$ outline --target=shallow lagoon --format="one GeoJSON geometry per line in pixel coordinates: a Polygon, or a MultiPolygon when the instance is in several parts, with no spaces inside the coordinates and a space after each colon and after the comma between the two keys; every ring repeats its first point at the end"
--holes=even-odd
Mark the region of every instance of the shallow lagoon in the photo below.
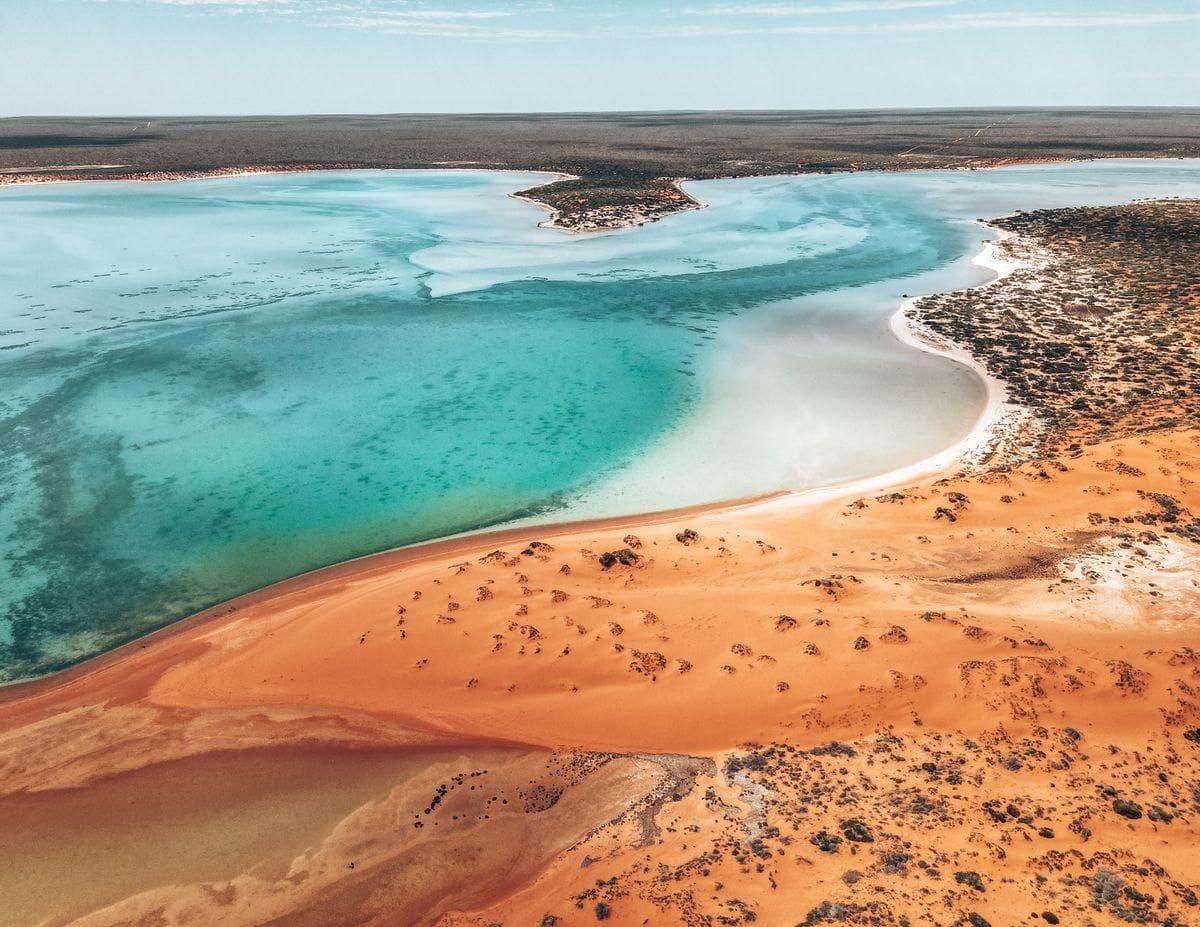
{"type": "Polygon", "coordinates": [[[826,484],[908,465],[953,443],[969,429],[983,405],[983,387],[970,370],[895,342],[885,324],[902,295],[978,283],[985,275],[969,263],[983,231],[970,220],[1026,208],[1123,201],[1140,195],[1200,195],[1200,169],[1192,162],[1108,162],[985,172],[845,175],[697,182],[688,189],[712,207],[613,235],[575,236],[536,227],[542,212],[505,194],[542,179],[535,175],[471,172],[357,172],[265,176],[159,184],[65,184],[0,189],[0,680],[62,667],[217,601],[315,567],[398,545],[518,519],[623,513],[826,484]]]}

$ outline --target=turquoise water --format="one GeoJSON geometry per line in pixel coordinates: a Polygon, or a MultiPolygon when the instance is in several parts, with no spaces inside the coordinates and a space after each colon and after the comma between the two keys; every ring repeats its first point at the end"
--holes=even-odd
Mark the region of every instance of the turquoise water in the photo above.
{"type": "Polygon", "coordinates": [[[505,194],[543,179],[535,175],[473,172],[357,172],[263,176],[149,185],[69,184],[0,189],[0,681],[59,669],[218,601],[309,569],[394,546],[528,517],[609,514],[825,483],[902,466],[949,445],[971,426],[984,397],[977,377],[955,364],[895,343],[884,324],[901,294],[979,281],[966,261],[982,234],[968,219],[1028,207],[1200,191],[1200,170],[1175,164],[1114,164],[982,173],[780,178],[695,183],[689,188],[712,207],[617,234],[579,237],[536,227],[542,212],[505,194]]]}

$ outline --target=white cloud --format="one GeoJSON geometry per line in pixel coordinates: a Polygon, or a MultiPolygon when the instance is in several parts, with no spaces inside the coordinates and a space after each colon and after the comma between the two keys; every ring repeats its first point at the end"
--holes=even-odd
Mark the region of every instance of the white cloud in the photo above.
{"type": "Polygon", "coordinates": [[[480,20],[492,19],[493,17],[444,16],[440,17],[427,12],[420,16],[352,14],[332,17],[322,21],[322,25],[336,28],[392,34],[419,36],[442,36],[469,39],[515,41],[519,40],[536,41],[573,37],[578,34],[562,31],[500,27],[493,25],[484,25],[480,20]]]}
{"type": "Polygon", "coordinates": [[[679,32],[694,37],[713,36],[782,34],[786,35],[887,34],[911,34],[973,30],[1098,28],[1115,27],[1131,28],[1200,22],[1200,13],[1140,12],[1122,12],[1087,14],[1058,14],[1013,11],[1009,12],[949,14],[931,18],[881,23],[846,23],[824,24],[774,22],[769,26],[753,23],[741,26],[725,22],[719,27],[696,22],[680,25],[679,32]]]}
{"type": "Polygon", "coordinates": [[[701,15],[724,16],[749,16],[794,17],[869,12],[879,12],[949,7],[957,5],[963,0],[860,0],[819,5],[791,5],[778,3],[737,5],[726,5],[703,8],[692,8],[686,12],[701,15]]]}
{"type": "Polygon", "coordinates": [[[1200,22],[1200,12],[1125,11],[1064,14],[1035,11],[952,12],[948,8],[960,6],[967,0],[830,0],[808,3],[765,2],[725,3],[709,6],[694,5],[682,10],[662,9],[653,24],[625,24],[601,7],[591,6],[562,9],[550,4],[512,0],[505,6],[460,7],[446,0],[444,6],[420,5],[423,0],[95,0],[99,2],[136,2],[186,8],[197,13],[284,16],[313,26],[413,36],[435,36],[484,41],[538,41],[605,37],[611,40],[657,37],[666,33],[691,38],[765,35],[908,34],[973,30],[1142,27],[1200,22]],[[912,11],[915,16],[883,21],[853,14],[912,11]],[[816,17],[852,16],[840,21],[813,23],[804,19],[816,17]]]}
{"type": "Polygon", "coordinates": [[[1051,13],[1011,11],[987,13],[961,14],[951,19],[961,26],[973,28],[1066,28],[1128,26],[1134,27],[1193,22],[1200,20],[1200,13],[1142,12],[1089,13],[1077,14],[1055,14],[1051,13]]]}
{"type": "Polygon", "coordinates": [[[162,5],[222,8],[279,8],[290,7],[295,8],[299,5],[297,0],[147,0],[162,5]]]}
{"type": "Polygon", "coordinates": [[[379,2],[375,0],[363,0],[343,2],[326,2],[322,0],[140,0],[145,3],[161,5],[207,8],[214,12],[224,11],[229,12],[248,10],[326,15],[371,16],[384,18],[431,19],[493,19],[517,15],[518,9],[452,9],[412,6],[406,2],[379,2]]]}

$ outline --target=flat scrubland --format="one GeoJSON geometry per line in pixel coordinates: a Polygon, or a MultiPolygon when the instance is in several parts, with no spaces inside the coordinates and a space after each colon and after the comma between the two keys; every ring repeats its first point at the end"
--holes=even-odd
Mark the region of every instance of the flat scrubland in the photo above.
{"type": "Polygon", "coordinates": [[[1200,252],[1200,208],[1194,200],[1142,201],[1122,206],[1019,213],[990,223],[1014,236],[999,244],[1002,253],[1025,266],[989,290],[986,300],[971,292],[941,294],[918,301],[915,319],[927,329],[967,349],[1008,386],[1013,398],[1035,412],[1036,445],[1042,451],[1077,448],[1079,442],[1197,423],[1200,410],[1200,281],[1195,263],[1200,252]]]}
{"type": "Polygon", "coordinates": [[[986,461],[864,495],[813,502],[786,497],[725,509],[476,538],[362,561],[243,600],[68,675],[10,691],[0,709],[0,891],[10,923],[149,924],[436,924],[448,927],[615,924],[1178,925],[1200,923],[1200,660],[1196,629],[1200,551],[1200,442],[1194,391],[1200,202],[1164,201],[1112,208],[1031,213],[1004,220],[1011,251],[1033,264],[986,289],[927,299],[915,308],[927,332],[969,347],[1025,407],[1016,438],[986,461]],[[384,750],[405,758],[404,773],[357,785],[328,765],[352,757],[356,769],[384,750]],[[149,854],[142,805],[167,789],[165,800],[149,854]],[[348,809],[330,803],[356,789],[368,791],[348,809]]]}
{"type": "Polygon", "coordinates": [[[401,115],[215,118],[17,118],[0,120],[0,180],[127,178],[154,179],[256,170],[462,167],[554,171],[578,177],[529,191],[526,196],[551,208],[559,225],[580,231],[636,224],[696,205],[674,185],[677,180],[863,169],[966,168],[1018,162],[1125,156],[1200,157],[1200,108],[1124,109],[1048,109],[865,111],[602,113],[523,115],[401,115]]]}

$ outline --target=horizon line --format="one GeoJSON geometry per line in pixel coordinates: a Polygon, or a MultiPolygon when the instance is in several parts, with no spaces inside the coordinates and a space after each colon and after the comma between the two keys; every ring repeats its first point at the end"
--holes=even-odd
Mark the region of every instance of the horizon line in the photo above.
{"type": "Polygon", "coordinates": [[[677,115],[847,113],[972,112],[1014,111],[1019,112],[1048,112],[1068,110],[1103,111],[1200,111],[1200,104],[996,104],[992,105],[950,105],[771,108],[740,107],[711,109],[699,108],[511,110],[365,111],[220,113],[190,112],[158,113],[135,112],[117,113],[29,113],[0,115],[0,121],[24,119],[226,119],[386,117],[485,117],[496,116],[521,117],[599,115],[677,115]]]}

